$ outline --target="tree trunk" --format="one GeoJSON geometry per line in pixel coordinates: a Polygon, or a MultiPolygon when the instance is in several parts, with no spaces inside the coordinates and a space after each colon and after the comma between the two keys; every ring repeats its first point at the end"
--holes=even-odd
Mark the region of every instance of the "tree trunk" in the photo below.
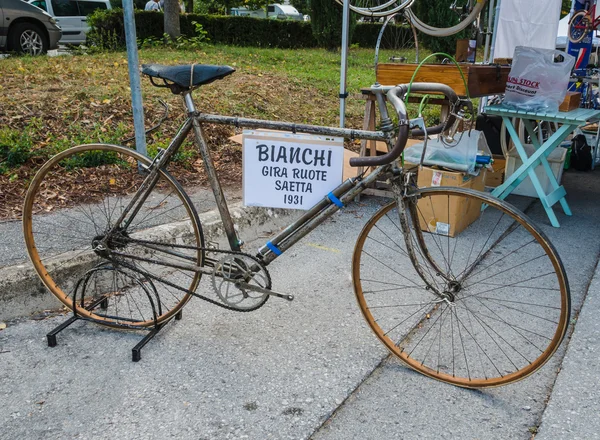
{"type": "Polygon", "coordinates": [[[181,35],[179,17],[180,11],[179,0],[165,0],[164,5],[164,30],[166,34],[168,34],[170,38],[175,39],[181,35]]]}

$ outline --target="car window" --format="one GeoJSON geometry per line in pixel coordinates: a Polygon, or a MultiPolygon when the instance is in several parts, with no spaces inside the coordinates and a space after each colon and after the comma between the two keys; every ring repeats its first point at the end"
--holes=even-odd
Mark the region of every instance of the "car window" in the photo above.
{"type": "Polygon", "coordinates": [[[106,3],[101,2],[87,1],[78,1],[80,13],[82,16],[86,16],[94,12],[95,10],[100,9],[106,10],[108,8],[107,7],[106,3]]]}
{"type": "Polygon", "coordinates": [[[31,4],[42,9],[47,12],[48,10],[48,8],[45,0],[36,0],[38,1],[31,2],[31,4]]]}
{"type": "Polygon", "coordinates": [[[54,12],[54,15],[59,17],[70,16],[80,16],[76,0],[51,0],[52,7],[54,12]]]}

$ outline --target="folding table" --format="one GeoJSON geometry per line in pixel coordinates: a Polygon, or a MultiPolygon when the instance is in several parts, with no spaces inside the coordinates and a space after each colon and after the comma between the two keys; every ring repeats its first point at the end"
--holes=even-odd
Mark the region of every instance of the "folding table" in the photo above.
{"type": "Polygon", "coordinates": [[[578,109],[568,112],[523,111],[501,105],[493,105],[485,107],[485,113],[501,116],[514,144],[515,148],[523,163],[513,174],[506,179],[504,183],[492,191],[492,195],[504,200],[528,175],[552,224],[555,228],[560,226],[552,207],[555,203],[560,202],[565,215],[573,215],[565,199],[566,193],[564,187],[559,185],[552,171],[547,159],[548,155],[557,147],[579,126],[600,119],[600,110],[586,109],[578,109]],[[528,157],[512,122],[512,118],[518,118],[522,120],[536,150],[534,154],[528,157]],[[560,124],[559,129],[546,140],[541,143],[535,133],[532,121],[546,121],[560,124]],[[552,191],[547,195],[536,174],[536,168],[541,165],[549,178],[552,191]]]}

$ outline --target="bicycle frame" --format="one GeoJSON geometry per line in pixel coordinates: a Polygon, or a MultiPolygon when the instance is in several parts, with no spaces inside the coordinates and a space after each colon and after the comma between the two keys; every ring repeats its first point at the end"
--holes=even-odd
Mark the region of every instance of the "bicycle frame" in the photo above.
{"type": "Polygon", "coordinates": [[[600,17],[596,17],[596,5],[594,2],[589,9],[587,8],[585,9],[588,19],[589,27],[580,25],[572,25],[577,29],[584,29],[587,31],[592,31],[596,29],[600,26],[600,17]]]}
{"type": "MultiPolygon", "coordinates": [[[[376,95],[381,117],[381,131],[370,131],[309,125],[207,114],[197,112],[190,91],[183,92],[183,97],[188,113],[188,118],[183,124],[167,148],[159,151],[153,162],[147,167],[148,175],[111,230],[106,235],[104,241],[119,228],[127,228],[131,223],[158,180],[159,175],[158,170],[166,166],[171,158],[179,149],[188,135],[193,130],[196,143],[204,163],[231,251],[240,251],[243,242],[239,240],[229,210],[208,146],[203,133],[202,123],[213,123],[254,128],[260,128],[359,139],[384,141],[390,145],[395,133],[392,123],[388,116],[384,93],[392,90],[375,85],[372,89],[376,95]]],[[[384,156],[368,158],[354,158],[354,165],[380,165],[364,178],[364,173],[354,178],[347,179],[297,220],[262,246],[256,255],[266,266],[361,193],[381,176],[389,172],[395,174],[393,188],[400,198],[403,185],[401,177],[403,173],[394,160],[402,151],[408,135],[409,120],[403,119],[405,112],[403,102],[393,95],[388,94],[388,99],[392,101],[400,117],[398,139],[395,146],[384,156]]],[[[442,91],[455,106],[463,103],[449,87],[437,84],[421,83],[413,83],[412,91],[442,91]]],[[[165,262],[164,265],[204,273],[212,272],[200,266],[184,263],[173,264],[165,262]]],[[[430,133],[440,133],[448,123],[444,123],[427,130],[430,133]]],[[[407,91],[407,86],[397,86],[394,90],[407,91]]],[[[211,266],[215,263],[208,258],[207,265],[211,266]]],[[[424,131],[416,130],[417,136],[424,131]]],[[[112,252],[118,256],[120,252],[112,252]]]]}

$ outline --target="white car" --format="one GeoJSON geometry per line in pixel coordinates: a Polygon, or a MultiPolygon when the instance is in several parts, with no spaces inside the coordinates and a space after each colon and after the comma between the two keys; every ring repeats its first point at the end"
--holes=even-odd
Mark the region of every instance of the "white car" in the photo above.
{"type": "Polygon", "coordinates": [[[86,34],[90,28],[87,22],[87,16],[98,9],[111,9],[111,5],[109,0],[29,0],[29,3],[45,11],[53,17],[62,30],[62,37],[59,44],[78,44],[85,43],[86,39],[86,34]]]}

